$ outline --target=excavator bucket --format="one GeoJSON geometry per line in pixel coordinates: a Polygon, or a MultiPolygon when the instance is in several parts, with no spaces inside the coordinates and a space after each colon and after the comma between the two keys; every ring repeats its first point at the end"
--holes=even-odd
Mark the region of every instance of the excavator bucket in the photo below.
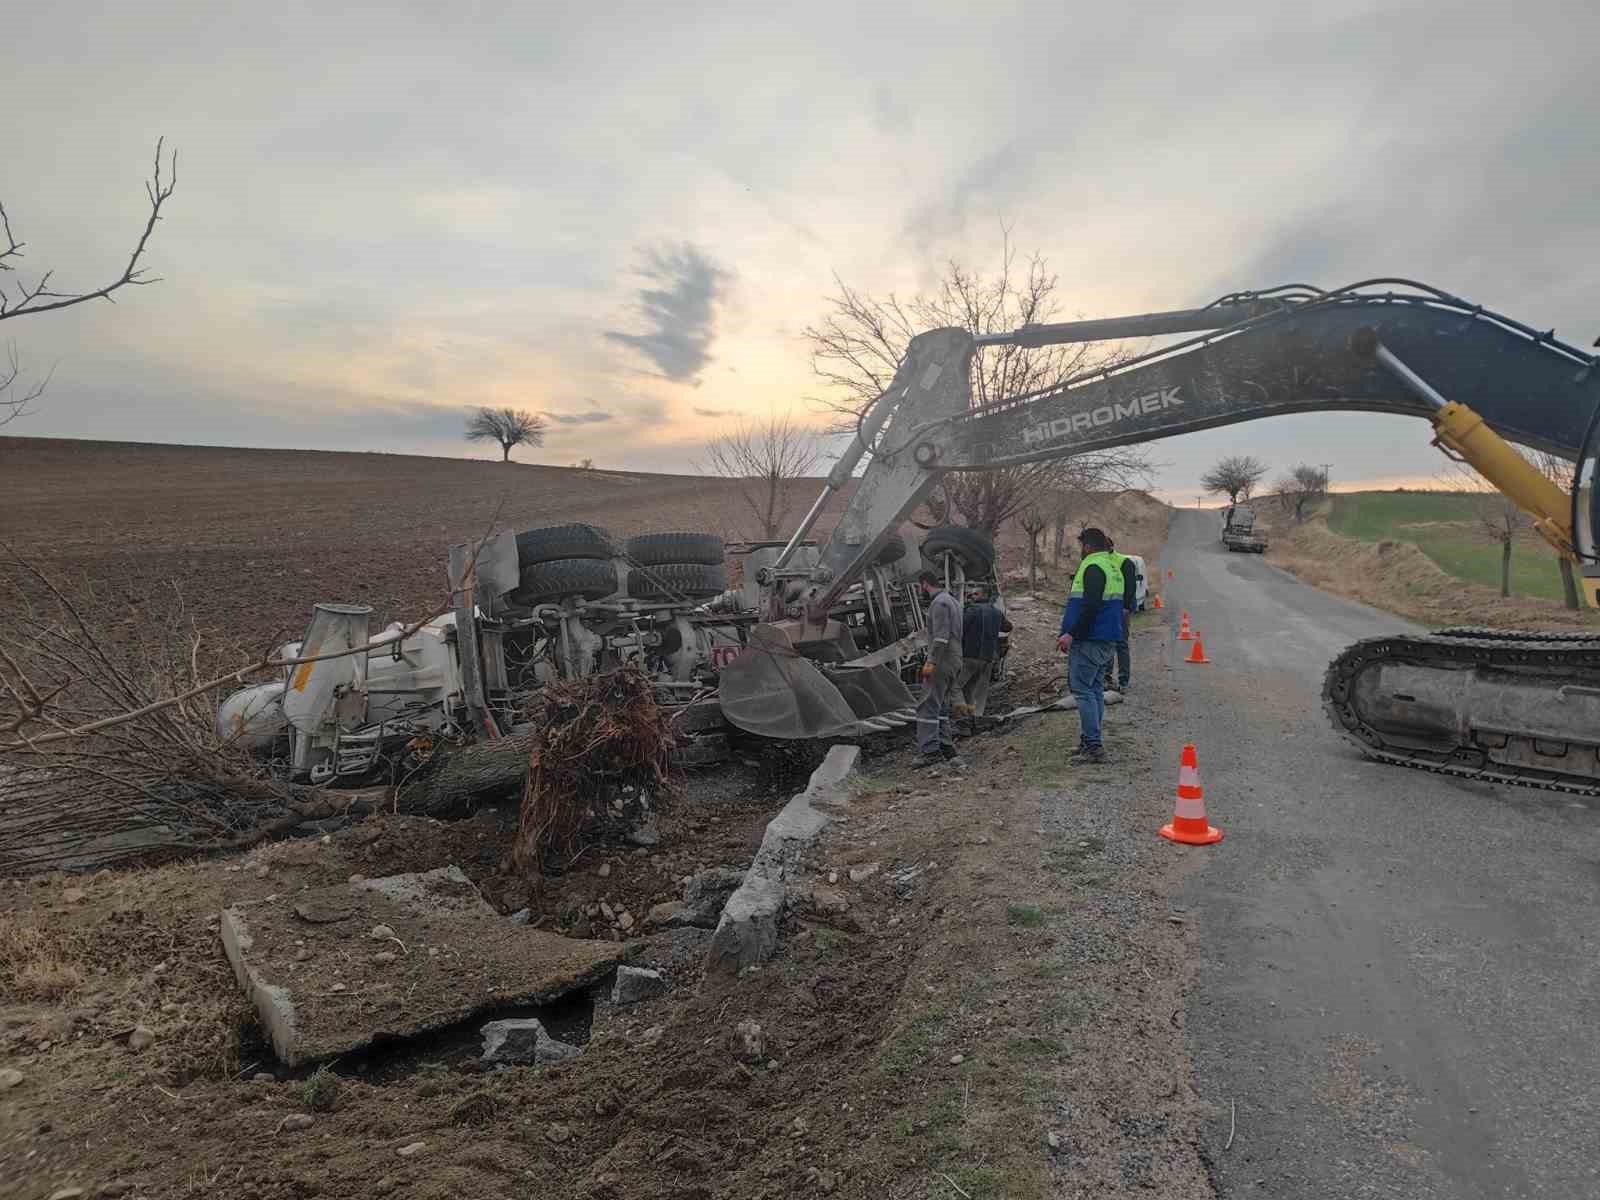
{"type": "Polygon", "coordinates": [[[825,671],[827,679],[837,688],[859,720],[870,729],[881,732],[911,722],[915,702],[905,686],[892,669],[886,666],[872,667],[845,667],[825,671]]]}
{"type": "Polygon", "coordinates": [[[747,732],[778,739],[806,739],[847,736],[857,733],[860,720],[849,701],[815,664],[797,653],[777,631],[758,626],[753,629],[746,650],[720,671],[719,698],[726,720],[747,732]]]}

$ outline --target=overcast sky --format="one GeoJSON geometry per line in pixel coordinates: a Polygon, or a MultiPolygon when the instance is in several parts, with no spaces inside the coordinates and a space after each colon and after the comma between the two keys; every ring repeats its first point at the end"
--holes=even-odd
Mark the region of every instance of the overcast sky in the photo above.
{"type": "MultiPolygon", "coordinates": [[[[0,196],[36,267],[70,290],[115,274],[143,217],[142,182],[158,134],[179,151],[179,183],[148,260],[165,281],[104,304],[4,324],[29,367],[56,371],[42,408],[6,434],[485,456],[458,438],[465,407],[502,403],[549,413],[551,436],[530,460],[681,472],[730,413],[802,407],[816,389],[800,329],[821,314],[835,275],[872,292],[926,287],[947,258],[992,267],[1006,224],[1019,248],[1047,255],[1070,313],[1094,316],[1201,305],[1228,291],[1294,280],[1333,286],[1376,275],[1416,276],[1588,346],[1600,332],[1600,15],[1594,2],[1524,4],[783,5],[631,4],[172,3],[41,4],[8,25],[3,111],[9,115],[0,196]]],[[[1324,414],[1281,418],[1156,444],[1158,489],[1192,502],[1196,476],[1224,449],[1331,464],[1336,482],[1426,477],[1440,466],[1421,421],[1324,414]]]]}

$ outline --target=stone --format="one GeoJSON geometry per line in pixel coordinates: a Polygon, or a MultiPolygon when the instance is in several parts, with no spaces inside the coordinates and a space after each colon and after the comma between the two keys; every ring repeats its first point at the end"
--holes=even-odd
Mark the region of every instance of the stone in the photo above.
{"type": "Polygon", "coordinates": [[[251,1076],[252,1082],[258,1083],[271,1084],[276,1083],[276,1076],[270,1072],[260,1071],[255,1073],[251,1076]]]}
{"type": "Polygon", "coordinates": [[[600,905],[600,914],[609,922],[616,920],[616,914],[612,907],[606,902],[602,901],[600,905]]]}
{"type": "Polygon", "coordinates": [[[664,1026],[658,1025],[647,1028],[641,1033],[637,1040],[644,1045],[652,1045],[659,1041],[665,1032],[664,1026]]]}
{"type": "Polygon", "coordinates": [[[417,1141],[401,1147],[397,1150],[397,1154],[402,1157],[408,1158],[413,1157],[425,1151],[427,1147],[427,1143],[423,1141],[417,1141]]]}
{"type": "Polygon", "coordinates": [[[394,929],[385,924],[380,924],[372,927],[369,933],[369,938],[380,941],[394,939],[396,935],[394,929]]]}
{"type": "Polygon", "coordinates": [[[624,931],[628,931],[633,927],[635,920],[633,916],[624,909],[618,916],[617,921],[619,928],[624,931]]]}
{"type": "Polygon", "coordinates": [[[599,878],[608,878],[611,873],[611,863],[602,863],[599,867],[596,873],[599,878]]]}
{"type": "Polygon", "coordinates": [[[1046,1137],[1047,1146],[1052,1150],[1056,1150],[1060,1149],[1061,1143],[1060,1137],[1054,1132],[1047,1132],[1046,1137]]]}
{"type": "Polygon", "coordinates": [[[733,1032],[731,1040],[734,1053],[740,1060],[748,1062],[758,1062],[765,1057],[765,1036],[760,1024],[748,1019],[738,1023],[733,1032]]]}
{"type": "Polygon", "coordinates": [[[581,1053],[581,1048],[553,1039],[539,1020],[529,1018],[500,1020],[487,1023],[480,1030],[484,1048],[480,1061],[489,1064],[520,1064],[533,1063],[546,1064],[565,1060],[581,1053]]]}
{"type": "Polygon", "coordinates": [[[525,926],[529,924],[532,918],[531,909],[524,908],[512,914],[509,918],[510,924],[521,926],[525,926]]]}
{"type": "Polygon", "coordinates": [[[70,904],[77,904],[82,902],[86,897],[86,890],[80,887],[68,887],[63,890],[62,895],[63,902],[70,904]]]}
{"type": "Polygon", "coordinates": [[[837,870],[830,870],[827,877],[828,885],[837,885],[839,877],[837,870]]]}
{"type": "Polygon", "coordinates": [[[372,956],[373,963],[377,965],[388,965],[397,961],[398,955],[391,951],[381,951],[372,956]]]}
{"type": "Polygon", "coordinates": [[[794,899],[796,907],[803,911],[824,919],[843,917],[849,910],[849,899],[839,892],[824,886],[815,885],[796,889],[794,899]]]}
{"type": "Polygon", "coordinates": [[[660,928],[678,928],[695,925],[693,912],[683,901],[668,901],[653,905],[645,919],[647,925],[660,928]]]}
{"type": "Polygon", "coordinates": [[[683,902],[691,912],[696,923],[712,927],[716,924],[728,899],[744,882],[746,872],[726,867],[717,867],[696,873],[683,888],[683,902]]]}
{"type": "Polygon", "coordinates": [[[128,1048],[133,1051],[141,1051],[156,1042],[156,1034],[146,1026],[137,1025],[129,1035],[127,1041],[128,1048]]]}
{"type": "Polygon", "coordinates": [[[49,1200],[80,1200],[87,1194],[83,1188],[74,1186],[62,1188],[50,1193],[49,1200]]]}
{"type": "Polygon", "coordinates": [[[284,1131],[293,1132],[303,1131],[311,1128],[315,1123],[314,1117],[309,1114],[292,1114],[282,1119],[279,1128],[284,1131]]]}
{"type": "Polygon", "coordinates": [[[548,1126],[546,1130],[546,1138],[553,1143],[560,1144],[569,1141],[572,1137],[572,1131],[569,1126],[559,1123],[555,1123],[548,1126]]]}
{"type": "Polygon", "coordinates": [[[636,1003],[665,994],[668,989],[667,982],[660,972],[656,970],[619,965],[612,991],[611,1000],[614,1005],[622,1006],[636,1003]]]}
{"type": "Polygon", "coordinates": [[[22,1072],[14,1068],[0,1068],[0,1091],[7,1091],[19,1086],[24,1082],[26,1078],[22,1072]]]}
{"type": "Polygon", "coordinates": [[[637,827],[629,830],[625,835],[625,841],[629,844],[640,848],[656,846],[659,842],[656,817],[652,814],[644,823],[637,827]]]}
{"type": "Polygon", "coordinates": [[[398,1186],[398,1182],[394,1177],[386,1176],[377,1181],[373,1187],[373,1194],[377,1196],[386,1196],[395,1191],[398,1186]]]}
{"type": "Polygon", "coordinates": [[[861,883],[875,875],[880,870],[880,863],[870,863],[857,867],[851,868],[849,873],[850,883],[861,883]]]}
{"type": "Polygon", "coordinates": [[[961,1065],[964,1061],[964,1055],[957,1053],[952,1055],[949,1061],[951,1065],[961,1065]]]}
{"type": "Polygon", "coordinates": [[[270,866],[263,864],[256,868],[254,873],[256,878],[263,880],[269,878],[271,871],[270,866]]]}

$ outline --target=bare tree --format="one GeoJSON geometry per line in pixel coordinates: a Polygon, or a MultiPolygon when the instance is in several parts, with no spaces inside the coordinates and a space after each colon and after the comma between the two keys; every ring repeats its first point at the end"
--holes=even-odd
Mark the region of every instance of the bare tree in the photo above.
{"type": "MultiPolygon", "coordinates": [[[[1573,486],[1576,464],[1565,458],[1547,451],[1530,450],[1525,452],[1530,459],[1548,479],[1564,492],[1570,493],[1573,486]]],[[[1576,611],[1580,606],[1580,595],[1576,582],[1572,560],[1564,554],[1557,554],[1558,569],[1562,580],[1564,607],[1576,611]]]]}
{"type": "MultiPolygon", "coordinates": [[[[27,243],[18,239],[5,206],[0,201],[0,235],[5,240],[0,247],[0,321],[52,311],[98,299],[113,301],[112,294],[123,287],[148,285],[159,281],[139,265],[167,199],[172,195],[176,185],[176,151],[170,156],[167,171],[163,172],[163,140],[157,140],[152,178],[145,185],[150,208],[147,220],[120,275],[100,287],[85,291],[59,291],[52,289],[53,270],[43,270],[31,284],[21,272],[21,260],[26,257],[27,243]]],[[[0,371],[0,427],[29,413],[29,405],[44,393],[53,372],[47,372],[43,379],[27,382],[15,342],[7,345],[7,364],[0,371]]]]}
{"type": "MultiPolygon", "coordinates": [[[[976,335],[1054,320],[1061,310],[1057,278],[1038,254],[1021,263],[1007,235],[997,270],[989,276],[951,260],[933,291],[904,300],[892,293],[880,299],[852,288],[835,276],[836,289],[821,320],[803,331],[811,347],[813,371],[827,389],[816,401],[837,431],[854,430],[858,414],[887,388],[911,338],[926,329],[959,325],[976,335]]],[[[1055,488],[1066,464],[1058,460],[977,472],[952,473],[928,507],[935,522],[960,521],[993,534],[1011,517],[1055,488]]],[[[975,406],[1047,388],[1115,363],[1122,355],[1116,350],[1088,343],[1029,349],[1010,345],[982,347],[973,360],[971,387],[975,406]]],[[[1126,447],[1076,456],[1068,473],[1074,487],[1086,477],[1098,477],[1098,490],[1118,490],[1147,475],[1151,466],[1146,450],[1126,447]]]]}
{"type": "Polygon", "coordinates": [[[818,433],[797,422],[790,414],[772,415],[761,421],[738,420],[733,430],[709,441],[704,448],[704,460],[696,465],[701,472],[743,482],[741,495],[759,527],[763,538],[773,540],[786,529],[792,483],[810,473],[821,455],[822,447],[818,433]]]}
{"type": "Polygon", "coordinates": [[[1038,504],[1029,504],[1022,508],[1018,516],[1019,523],[1029,537],[1029,581],[1030,591],[1036,592],[1038,585],[1037,569],[1039,553],[1039,537],[1050,521],[1050,516],[1046,507],[1038,504]]]}
{"type": "Polygon", "coordinates": [[[1303,522],[1308,506],[1327,494],[1327,476],[1321,468],[1302,463],[1297,465],[1289,472],[1281,476],[1274,485],[1282,505],[1292,510],[1297,523],[1303,522]]]}
{"type": "Polygon", "coordinates": [[[465,432],[466,439],[473,442],[492,441],[501,445],[504,461],[509,461],[510,450],[519,445],[542,446],[547,425],[541,416],[527,411],[508,408],[481,407],[468,417],[465,432]]]}
{"type": "Polygon", "coordinates": [[[1207,493],[1226,494],[1231,504],[1237,504],[1242,497],[1247,500],[1258,483],[1268,472],[1268,465],[1251,455],[1231,455],[1222,458],[1199,479],[1207,493]]]}

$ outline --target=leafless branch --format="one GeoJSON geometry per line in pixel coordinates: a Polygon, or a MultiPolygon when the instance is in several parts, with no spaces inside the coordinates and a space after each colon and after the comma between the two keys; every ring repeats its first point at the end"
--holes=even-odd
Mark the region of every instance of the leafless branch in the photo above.
{"type": "Polygon", "coordinates": [[[14,341],[7,344],[7,363],[0,371],[0,427],[30,412],[29,405],[43,394],[49,384],[53,369],[43,379],[31,384],[22,384],[22,364],[14,341]]]}
{"type": "Polygon", "coordinates": [[[503,453],[503,461],[508,461],[511,450],[519,445],[542,446],[546,431],[546,423],[543,417],[529,411],[507,408],[481,407],[468,416],[464,436],[469,441],[493,441],[501,446],[503,453]]]}
{"type": "MultiPolygon", "coordinates": [[[[126,286],[141,286],[161,281],[139,265],[161,215],[162,207],[173,193],[177,181],[176,150],[169,156],[167,170],[163,170],[164,138],[156,144],[152,177],[144,184],[150,209],[144,226],[120,275],[101,287],[81,292],[52,291],[51,282],[54,272],[46,269],[31,286],[20,278],[15,286],[15,298],[5,286],[0,286],[0,320],[48,312],[98,299],[112,301],[113,293],[126,286]]],[[[26,243],[17,239],[4,206],[0,203],[0,225],[6,244],[0,251],[0,272],[17,274],[17,260],[23,258],[26,243]]]]}

